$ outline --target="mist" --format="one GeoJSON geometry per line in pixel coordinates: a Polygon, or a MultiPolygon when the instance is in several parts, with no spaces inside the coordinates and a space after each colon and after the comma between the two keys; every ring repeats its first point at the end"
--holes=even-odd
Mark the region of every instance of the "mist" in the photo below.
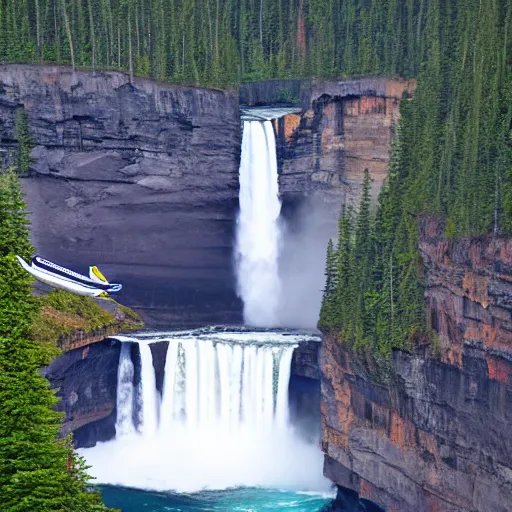
{"type": "Polygon", "coordinates": [[[318,321],[325,279],[324,275],[326,251],[328,240],[336,235],[337,213],[332,204],[328,204],[318,198],[308,198],[295,210],[290,218],[281,217],[281,243],[279,259],[279,274],[281,285],[280,302],[278,312],[279,325],[283,327],[310,328],[315,328],[318,321]]]}
{"type": "Polygon", "coordinates": [[[140,338],[116,337],[124,340],[119,367],[119,381],[117,405],[116,439],[79,451],[92,467],[91,473],[99,483],[149,489],[159,491],[197,492],[206,489],[224,489],[236,487],[260,487],[328,493],[332,485],[322,474],[323,455],[318,446],[318,438],[304,437],[302,429],[294,427],[289,415],[289,389],[292,354],[304,336],[284,336],[278,333],[195,333],[186,335],[152,338],[147,335],[140,338]],[[157,388],[155,370],[149,343],[165,342],[169,344],[167,350],[162,395],[157,388]],[[130,356],[132,343],[139,345],[140,362],[134,364],[130,356]]]}

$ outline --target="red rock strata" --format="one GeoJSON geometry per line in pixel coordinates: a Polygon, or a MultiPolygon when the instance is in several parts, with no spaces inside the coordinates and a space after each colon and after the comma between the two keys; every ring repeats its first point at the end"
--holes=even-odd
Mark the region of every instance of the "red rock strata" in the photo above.
{"type": "Polygon", "coordinates": [[[443,239],[444,226],[432,217],[421,221],[420,248],[425,264],[427,309],[429,320],[439,339],[439,349],[435,356],[430,349],[412,354],[396,351],[392,356],[390,377],[381,379],[366,370],[355,355],[340,344],[335,334],[325,334],[321,355],[321,407],[326,475],[338,485],[376,503],[390,512],[474,512],[505,512],[512,509],[512,325],[512,239],[486,237],[454,240],[443,239]]]}

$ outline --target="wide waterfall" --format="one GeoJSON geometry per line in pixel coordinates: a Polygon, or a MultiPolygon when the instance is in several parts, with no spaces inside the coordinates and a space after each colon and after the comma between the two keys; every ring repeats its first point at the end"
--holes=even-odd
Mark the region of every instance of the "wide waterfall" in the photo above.
{"type": "Polygon", "coordinates": [[[278,325],[277,313],[280,300],[280,285],[278,265],[280,238],[278,221],[281,208],[279,196],[275,135],[271,121],[244,121],[240,171],[240,190],[239,194],[240,208],[237,230],[236,253],[236,265],[238,292],[244,303],[244,320],[247,325],[265,327],[278,325]]]}
{"type": "Polygon", "coordinates": [[[295,431],[289,420],[288,388],[293,350],[304,337],[280,333],[190,332],[140,335],[136,338],[117,337],[122,341],[118,375],[116,439],[82,451],[98,482],[160,490],[176,490],[184,492],[245,486],[308,490],[325,490],[328,485],[321,475],[322,457],[318,446],[304,441],[295,431]],[[163,375],[157,380],[151,348],[152,343],[167,343],[163,375]]]}

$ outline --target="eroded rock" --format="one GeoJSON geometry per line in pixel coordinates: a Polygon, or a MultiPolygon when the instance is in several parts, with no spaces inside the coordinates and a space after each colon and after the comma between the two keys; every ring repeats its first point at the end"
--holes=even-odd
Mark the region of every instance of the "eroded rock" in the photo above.
{"type": "Polygon", "coordinates": [[[15,112],[22,105],[28,114],[31,133],[36,145],[32,152],[32,173],[22,179],[32,225],[32,240],[40,255],[82,272],[91,264],[97,264],[109,279],[124,283],[120,301],[139,310],[148,325],[199,325],[241,321],[241,304],[236,295],[232,269],[232,242],[238,196],[238,176],[240,137],[238,98],[236,93],[169,85],[139,78],[130,83],[128,75],[116,72],[74,73],[68,68],[22,65],[1,65],[0,73],[0,148],[9,154],[8,160],[13,161],[15,148],[15,112]]]}
{"type": "Polygon", "coordinates": [[[488,237],[454,240],[443,239],[444,225],[433,218],[423,218],[420,224],[420,249],[425,263],[427,309],[432,328],[438,333],[439,345],[434,351],[424,349],[413,354],[395,351],[392,358],[390,376],[384,379],[366,369],[356,356],[340,344],[335,333],[326,335],[322,346],[320,363],[322,374],[321,405],[325,459],[324,473],[340,486],[391,511],[446,512],[505,512],[511,509],[512,496],[512,332],[509,328],[512,308],[507,302],[512,247],[509,239],[488,237]]]}

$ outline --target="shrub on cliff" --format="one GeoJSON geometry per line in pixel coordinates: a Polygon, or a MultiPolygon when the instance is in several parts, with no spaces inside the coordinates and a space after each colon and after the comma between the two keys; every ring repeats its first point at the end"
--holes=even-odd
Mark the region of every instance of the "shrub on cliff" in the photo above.
{"type": "Polygon", "coordinates": [[[139,315],[132,310],[112,300],[108,302],[89,297],[79,296],[63,290],[53,290],[49,293],[36,298],[39,307],[31,326],[30,337],[42,344],[49,353],[57,355],[59,339],[81,334],[87,336],[94,332],[100,332],[105,329],[111,328],[118,332],[143,328],[144,325],[139,315]],[[109,310],[104,309],[109,306],[109,310]]]}
{"type": "Polygon", "coordinates": [[[18,172],[23,173],[28,172],[30,169],[31,160],[30,153],[33,145],[33,141],[30,132],[28,116],[24,108],[18,108],[16,115],[16,123],[15,130],[18,143],[17,168],[18,172]]]}
{"type": "Polygon", "coordinates": [[[84,462],[74,452],[70,439],[56,441],[62,416],[53,410],[57,399],[49,384],[38,372],[39,368],[48,363],[47,355],[41,348],[39,344],[28,337],[33,317],[37,312],[37,304],[32,295],[31,278],[23,271],[15,257],[16,253],[29,259],[32,252],[26,220],[23,213],[25,207],[16,175],[10,170],[0,174],[0,504],[3,512],[48,512],[52,511],[85,512],[107,510],[101,502],[99,495],[87,491],[88,478],[84,462]]]}

